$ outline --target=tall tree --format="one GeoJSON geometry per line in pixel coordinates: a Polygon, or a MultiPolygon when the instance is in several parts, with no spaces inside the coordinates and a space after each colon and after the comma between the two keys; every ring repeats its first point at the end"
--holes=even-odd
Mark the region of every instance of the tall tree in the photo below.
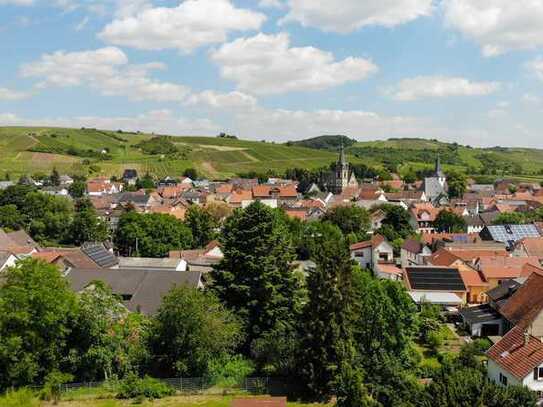
{"type": "Polygon", "coordinates": [[[352,234],[356,236],[356,239],[361,240],[365,239],[370,227],[370,220],[368,210],[352,205],[347,206],[338,206],[328,210],[323,219],[323,221],[328,221],[338,226],[345,236],[352,234]]]}
{"type": "Polygon", "coordinates": [[[60,179],[60,175],[56,168],[53,168],[53,169],[50,176],[49,177],[49,182],[54,186],[59,186],[61,182],[60,179]]]}
{"type": "Polygon", "coordinates": [[[190,230],[182,221],[178,220],[172,216],[164,214],[140,214],[133,211],[129,211],[121,215],[115,235],[115,242],[121,254],[127,256],[156,257],[166,257],[171,250],[183,250],[192,247],[192,234],[190,230]]]}
{"type": "Polygon", "coordinates": [[[259,202],[255,202],[243,210],[237,210],[226,222],[220,239],[223,248],[224,258],[212,273],[213,283],[212,289],[225,304],[244,320],[247,335],[242,348],[247,354],[253,341],[274,330],[292,331],[295,327],[298,284],[290,264],[294,259],[293,250],[288,231],[278,210],[271,209],[259,202]]]}
{"type": "Polygon", "coordinates": [[[109,230],[107,224],[98,217],[94,208],[88,199],[77,202],[75,215],[71,227],[71,243],[78,245],[80,245],[86,242],[102,242],[108,240],[109,236],[109,230]]]}
{"type": "Polygon", "coordinates": [[[215,220],[211,213],[205,208],[193,204],[186,213],[185,222],[192,232],[193,238],[193,244],[195,248],[201,248],[217,237],[217,229],[219,225],[215,220]]]}
{"type": "Polygon", "coordinates": [[[349,255],[348,246],[339,229],[330,223],[322,223],[308,238],[307,246],[312,259],[316,264],[316,268],[310,272],[307,281],[308,298],[301,319],[301,337],[299,369],[308,399],[327,400],[334,392],[343,364],[352,364],[354,352],[350,324],[352,317],[352,268],[349,255]]]}
{"type": "Polygon", "coordinates": [[[0,389],[12,386],[22,386],[42,381],[47,374],[54,370],[63,370],[69,366],[71,324],[77,314],[77,303],[75,295],[68,286],[67,280],[63,278],[55,266],[31,259],[27,259],[18,263],[16,267],[10,268],[5,272],[5,283],[0,289],[0,389]]]}
{"type": "Polygon", "coordinates": [[[435,228],[440,232],[451,233],[465,233],[467,226],[466,222],[464,218],[449,210],[442,210],[438,215],[434,223],[435,228]]]}
{"type": "Polygon", "coordinates": [[[467,187],[467,178],[465,174],[457,171],[452,171],[447,174],[447,184],[449,189],[449,193],[450,197],[455,198],[461,198],[466,191],[467,187]]]}
{"type": "Polygon", "coordinates": [[[161,374],[170,375],[182,375],[196,377],[206,374],[209,366],[214,360],[220,360],[234,351],[242,336],[240,322],[233,312],[227,309],[219,301],[213,293],[184,287],[176,287],[165,297],[154,321],[150,338],[150,345],[153,356],[153,364],[159,367],[161,374]]]}

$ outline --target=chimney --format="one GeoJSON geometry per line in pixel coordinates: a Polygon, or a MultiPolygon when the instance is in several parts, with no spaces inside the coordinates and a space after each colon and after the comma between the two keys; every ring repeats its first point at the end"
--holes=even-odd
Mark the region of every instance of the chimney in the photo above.
{"type": "Polygon", "coordinates": [[[527,329],[525,332],[524,330],[524,346],[527,346],[529,343],[530,335],[527,329]]]}

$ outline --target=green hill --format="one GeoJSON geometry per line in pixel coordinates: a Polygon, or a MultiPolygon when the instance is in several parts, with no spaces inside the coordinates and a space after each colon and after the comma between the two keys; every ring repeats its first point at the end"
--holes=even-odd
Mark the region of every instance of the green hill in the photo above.
{"type": "Polygon", "coordinates": [[[202,174],[211,178],[220,179],[251,172],[266,173],[269,169],[281,175],[287,169],[296,167],[314,169],[326,166],[336,160],[338,147],[342,143],[346,146],[349,160],[355,164],[396,169],[402,173],[412,170],[416,171],[431,167],[438,151],[446,169],[457,169],[472,174],[486,174],[514,176],[525,179],[539,179],[543,174],[543,150],[520,148],[503,148],[499,147],[482,149],[425,139],[392,139],[384,141],[356,142],[343,136],[323,136],[298,142],[282,144],[215,137],[157,136],[150,134],[119,132],[89,129],[0,127],[0,179],[7,173],[14,178],[24,174],[49,173],[54,167],[63,173],[89,175],[121,175],[125,168],[135,168],[141,173],[149,172],[157,176],[179,175],[187,168],[195,168],[202,174]]]}
{"type": "MultiPolygon", "coordinates": [[[[282,174],[288,168],[299,167],[314,169],[326,166],[336,159],[336,152],[311,149],[302,147],[279,144],[214,137],[180,137],[162,136],[156,140],[154,135],[84,129],[0,127],[0,179],[8,172],[12,178],[25,174],[48,173],[55,167],[62,173],[92,175],[121,175],[125,168],[135,168],[141,173],[149,172],[157,176],[174,175],[180,176],[186,168],[194,167],[202,174],[212,178],[225,178],[253,171],[261,173],[272,170],[282,174]]],[[[362,161],[351,155],[352,162],[362,161]]]]}
{"type": "MultiPolygon", "coordinates": [[[[410,170],[416,171],[432,167],[438,152],[446,170],[451,169],[462,171],[474,175],[514,176],[521,179],[543,178],[543,150],[527,148],[506,148],[502,147],[480,148],[419,138],[403,138],[401,139],[390,139],[382,141],[358,142],[353,144],[346,148],[347,152],[370,165],[383,165],[391,170],[404,173],[410,170]]],[[[339,144],[344,136],[337,136],[335,142],[327,138],[327,146],[322,146],[322,138],[318,137],[297,142],[297,144],[330,150],[330,146],[339,144]]]]}

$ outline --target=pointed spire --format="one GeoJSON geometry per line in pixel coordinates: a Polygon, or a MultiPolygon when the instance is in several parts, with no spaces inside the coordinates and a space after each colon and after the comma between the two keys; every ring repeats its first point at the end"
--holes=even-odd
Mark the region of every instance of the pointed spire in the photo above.
{"type": "Polygon", "coordinates": [[[444,174],[442,170],[441,163],[440,154],[438,150],[435,166],[435,176],[440,178],[444,177],[444,174]]]}
{"type": "Polygon", "coordinates": [[[344,148],[343,139],[341,139],[340,154],[339,159],[339,163],[343,165],[345,165],[347,164],[346,155],[345,157],[345,152],[344,148]]]}

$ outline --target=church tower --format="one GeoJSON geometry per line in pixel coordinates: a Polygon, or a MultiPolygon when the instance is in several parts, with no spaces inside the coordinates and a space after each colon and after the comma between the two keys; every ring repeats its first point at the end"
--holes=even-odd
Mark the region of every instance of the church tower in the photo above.
{"type": "Polygon", "coordinates": [[[335,186],[334,184],[335,193],[338,194],[342,192],[346,188],[349,186],[350,174],[350,168],[349,164],[346,159],[344,147],[342,142],[340,149],[339,158],[336,164],[335,175],[335,186]]]}
{"type": "Polygon", "coordinates": [[[446,182],[446,176],[443,171],[441,164],[440,155],[438,152],[435,165],[435,171],[434,176],[439,182],[442,186],[445,186],[446,182]]]}

